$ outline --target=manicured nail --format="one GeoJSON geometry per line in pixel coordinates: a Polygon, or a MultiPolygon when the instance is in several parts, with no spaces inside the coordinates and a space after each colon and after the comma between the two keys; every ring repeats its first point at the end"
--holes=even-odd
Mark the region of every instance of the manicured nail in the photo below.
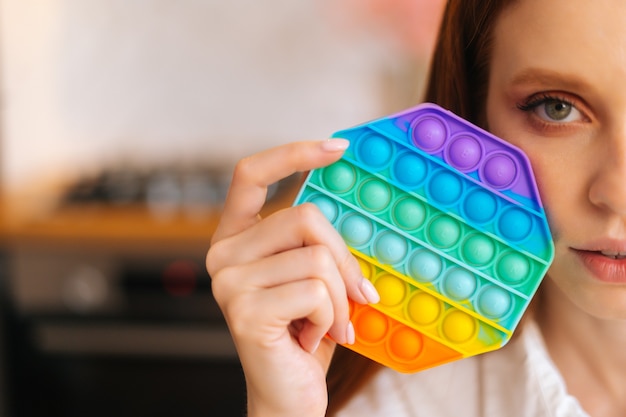
{"type": "Polygon", "coordinates": [[[360,284],[360,288],[361,292],[367,301],[371,304],[375,304],[380,301],[380,297],[376,289],[372,283],[368,280],[366,278],[362,278],[360,284]]]}
{"type": "Polygon", "coordinates": [[[321,142],[321,147],[324,151],[331,152],[335,152],[344,151],[348,148],[350,143],[349,140],[338,138],[331,138],[321,142]]]}
{"type": "Polygon", "coordinates": [[[312,354],[316,352],[320,345],[321,341],[322,340],[318,340],[308,351],[312,354]]]}
{"type": "Polygon", "coordinates": [[[352,346],[355,342],[355,330],[352,322],[350,321],[349,321],[347,326],[346,333],[346,343],[352,346]]]}

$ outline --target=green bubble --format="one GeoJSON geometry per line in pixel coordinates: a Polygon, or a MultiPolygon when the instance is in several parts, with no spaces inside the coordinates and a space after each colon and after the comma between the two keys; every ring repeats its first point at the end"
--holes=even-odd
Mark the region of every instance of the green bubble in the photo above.
{"type": "Polygon", "coordinates": [[[393,210],[393,214],[396,224],[400,227],[406,230],[414,230],[422,225],[426,217],[426,208],[423,203],[418,200],[411,198],[406,198],[399,201],[395,206],[393,210]]]}
{"type": "Polygon", "coordinates": [[[530,264],[527,258],[518,253],[512,252],[505,255],[499,260],[497,268],[498,274],[503,281],[514,284],[522,282],[528,277],[530,270],[530,264]]]}
{"type": "Polygon", "coordinates": [[[429,236],[432,243],[439,248],[450,248],[458,241],[461,231],[460,227],[457,221],[447,216],[441,216],[430,222],[429,232],[429,236]]]}
{"type": "Polygon", "coordinates": [[[486,236],[482,235],[473,235],[465,240],[463,246],[463,255],[465,260],[472,265],[478,266],[487,265],[493,258],[495,250],[495,246],[492,240],[486,236]]]}
{"type": "Polygon", "coordinates": [[[325,186],[332,192],[341,193],[345,192],[351,188],[354,184],[356,179],[356,174],[352,166],[343,161],[339,161],[325,168],[322,175],[325,186]]]}
{"type": "Polygon", "coordinates": [[[387,207],[391,199],[391,191],[387,185],[379,180],[373,179],[365,182],[360,188],[358,194],[359,200],[364,208],[374,212],[379,211],[387,207]]]}

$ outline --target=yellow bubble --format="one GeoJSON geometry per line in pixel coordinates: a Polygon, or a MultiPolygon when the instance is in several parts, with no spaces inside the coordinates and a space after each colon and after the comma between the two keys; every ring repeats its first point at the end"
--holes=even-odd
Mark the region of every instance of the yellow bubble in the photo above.
{"type": "Polygon", "coordinates": [[[381,341],[386,335],[388,331],[388,319],[383,314],[376,310],[372,309],[368,309],[358,316],[357,320],[354,324],[357,337],[367,343],[376,343],[381,341]]]}
{"type": "Polygon", "coordinates": [[[475,319],[469,315],[459,310],[456,310],[449,313],[444,319],[442,326],[442,330],[445,337],[449,340],[455,343],[463,343],[468,341],[476,334],[477,324],[475,319]]]}
{"type": "Polygon", "coordinates": [[[397,305],[403,301],[406,295],[406,283],[400,279],[389,274],[385,274],[376,280],[375,286],[380,296],[380,304],[387,306],[393,306],[397,305]]]}
{"type": "Polygon", "coordinates": [[[408,316],[416,323],[422,325],[429,325],[437,320],[441,312],[441,302],[435,297],[425,292],[420,292],[410,299],[408,306],[408,316]]]}
{"type": "Polygon", "coordinates": [[[361,258],[357,258],[357,260],[361,269],[361,271],[364,277],[370,279],[373,275],[373,270],[372,265],[365,260],[361,258]]]}
{"type": "Polygon", "coordinates": [[[393,333],[389,342],[389,347],[391,355],[401,360],[408,361],[416,358],[421,352],[423,343],[421,334],[409,328],[403,327],[393,333]]]}

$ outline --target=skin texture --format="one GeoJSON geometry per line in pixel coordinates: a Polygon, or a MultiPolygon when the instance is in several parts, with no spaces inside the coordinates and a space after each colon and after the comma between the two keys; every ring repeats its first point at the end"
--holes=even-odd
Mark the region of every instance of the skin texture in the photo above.
{"type": "Polygon", "coordinates": [[[495,28],[493,56],[487,101],[487,117],[489,130],[523,149],[532,161],[555,239],[555,259],[545,286],[545,301],[538,318],[550,352],[565,377],[569,389],[593,416],[625,415],[626,365],[626,259],[613,259],[602,254],[626,254],[626,54],[626,5],[619,1],[596,2],[561,0],[551,1],[525,0],[504,12],[495,28]]]}
{"type": "MultiPolygon", "coordinates": [[[[520,0],[501,14],[495,28],[485,113],[488,130],[525,150],[532,162],[555,241],[555,260],[544,283],[537,318],[548,348],[570,391],[592,416],[626,416],[626,262],[621,255],[626,255],[626,40],[626,4],[621,0],[520,0]]],[[[340,158],[347,143],[326,140],[294,143],[252,155],[238,163],[220,224],[207,257],[207,267],[212,279],[213,291],[232,332],[247,378],[249,416],[324,416],[327,402],[325,376],[335,345],[325,334],[340,342],[350,342],[354,336],[348,317],[346,296],[360,303],[377,302],[377,294],[361,276],[360,269],[335,230],[312,204],[287,208],[263,219],[258,216],[269,185],[293,173],[327,165],[340,158]]]]}

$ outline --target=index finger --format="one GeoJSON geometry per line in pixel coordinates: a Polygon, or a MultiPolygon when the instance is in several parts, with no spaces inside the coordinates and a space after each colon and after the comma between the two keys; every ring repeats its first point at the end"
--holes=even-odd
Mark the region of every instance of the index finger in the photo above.
{"type": "Polygon", "coordinates": [[[321,141],[315,141],[295,142],[270,149],[253,155],[239,161],[235,168],[232,180],[224,205],[222,217],[212,240],[216,241],[238,233],[258,222],[258,215],[265,202],[268,187],[276,182],[297,172],[306,171],[328,165],[341,157],[349,145],[349,140],[334,138],[321,141]]]}

